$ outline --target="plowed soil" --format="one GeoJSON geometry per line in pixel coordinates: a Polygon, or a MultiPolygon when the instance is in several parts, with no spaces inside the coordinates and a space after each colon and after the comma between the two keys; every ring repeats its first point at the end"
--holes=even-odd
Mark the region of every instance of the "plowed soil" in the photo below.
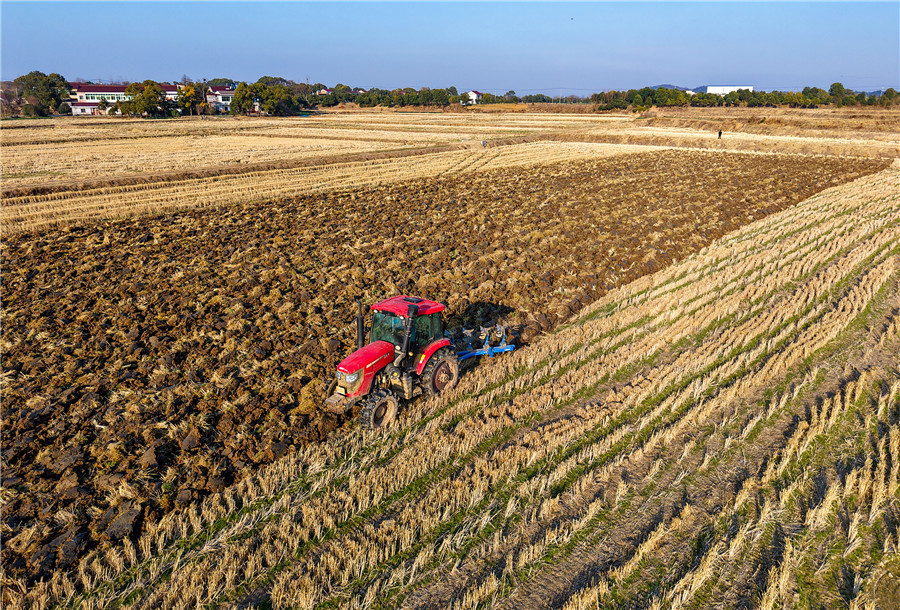
{"type": "Polygon", "coordinates": [[[132,535],[176,505],[222,489],[297,445],[320,440],[342,422],[320,410],[322,388],[337,361],[353,348],[354,295],[369,303],[395,293],[417,294],[447,303],[451,328],[502,321],[517,327],[523,343],[553,328],[605,292],[699,250],[719,236],[827,188],[885,168],[887,162],[811,157],[663,151],[597,160],[451,176],[380,187],[13,236],[2,242],[3,434],[4,539],[3,568],[9,576],[33,579],[73,566],[88,548],[132,535]]]}

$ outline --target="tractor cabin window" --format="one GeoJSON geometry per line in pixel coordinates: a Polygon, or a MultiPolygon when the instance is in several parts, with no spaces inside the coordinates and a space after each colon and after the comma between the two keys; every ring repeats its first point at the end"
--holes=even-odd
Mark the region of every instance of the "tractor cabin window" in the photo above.
{"type": "Polygon", "coordinates": [[[401,345],[403,334],[403,320],[391,312],[381,311],[375,311],[373,317],[371,340],[373,342],[380,340],[386,341],[397,346],[401,345]]]}
{"type": "MultiPolygon", "coordinates": [[[[371,342],[382,340],[398,346],[402,345],[403,333],[403,319],[390,312],[376,311],[373,316],[371,342]]],[[[419,351],[441,336],[441,326],[440,313],[415,317],[409,343],[414,351],[419,351]]]]}
{"type": "Polygon", "coordinates": [[[440,314],[417,316],[414,325],[413,335],[411,338],[416,350],[421,350],[441,336],[440,321],[440,314]]]}

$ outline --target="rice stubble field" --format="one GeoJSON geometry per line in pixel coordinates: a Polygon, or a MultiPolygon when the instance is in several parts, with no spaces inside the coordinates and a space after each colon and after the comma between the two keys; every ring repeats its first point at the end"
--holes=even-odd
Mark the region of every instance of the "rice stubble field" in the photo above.
{"type": "Polygon", "coordinates": [[[622,151],[597,159],[581,156],[509,162],[274,198],[121,221],[90,220],[65,227],[15,231],[3,240],[4,601],[10,604],[147,607],[271,603],[277,607],[427,607],[653,605],[705,606],[713,601],[751,599],[770,608],[796,598],[812,605],[880,600],[896,569],[897,357],[898,206],[896,162],[831,157],[666,150],[622,151]],[[506,321],[529,347],[469,373],[449,396],[412,403],[388,432],[369,433],[325,415],[317,407],[322,382],[351,346],[352,297],[362,293],[368,302],[400,291],[446,301],[453,326],[506,321]]]}

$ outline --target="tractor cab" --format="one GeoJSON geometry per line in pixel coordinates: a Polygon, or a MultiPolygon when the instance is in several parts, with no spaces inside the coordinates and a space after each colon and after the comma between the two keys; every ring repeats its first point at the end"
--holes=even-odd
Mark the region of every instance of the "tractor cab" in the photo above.
{"type": "Polygon", "coordinates": [[[383,301],[372,306],[373,314],[369,342],[384,341],[391,343],[397,352],[402,352],[407,319],[412,321],[408,343],[408,351],[416,353],[435,341],[443,338],[443,324],[441,313],[444,309],[443,304],[415,297],[401,296],[383,301]]]}
{"type": "Polygon", "coordinates": [[[448,340],[443,337],[444,326],[441,314],[445,308],[443,304],[423,298],[401,295],[379,302],[371,307],[373,313],[367,342],[362,304],[358,299],[357,334],[357,349],[338,364],[335,378],[329,389],[325,407],[335,413],[345,413],[361,402],[361,415],[364,425],[375,428],[385,425],[395,416],[400,398],[408,400],[419,394],[434,395],[452,387],[459,378],[458,359],[448,340]]]}

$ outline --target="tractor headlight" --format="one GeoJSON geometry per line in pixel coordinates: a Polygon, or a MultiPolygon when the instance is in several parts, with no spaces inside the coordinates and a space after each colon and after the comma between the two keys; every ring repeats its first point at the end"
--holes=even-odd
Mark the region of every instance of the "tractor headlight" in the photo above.
{"type": "Polygon", "coordinates": [[[338,370],[338,386],[344,388],[348,395],[358,391],[362,384],[363,378],[362,371],[361,369],[351,373],[342,373],[338,370]]]}

